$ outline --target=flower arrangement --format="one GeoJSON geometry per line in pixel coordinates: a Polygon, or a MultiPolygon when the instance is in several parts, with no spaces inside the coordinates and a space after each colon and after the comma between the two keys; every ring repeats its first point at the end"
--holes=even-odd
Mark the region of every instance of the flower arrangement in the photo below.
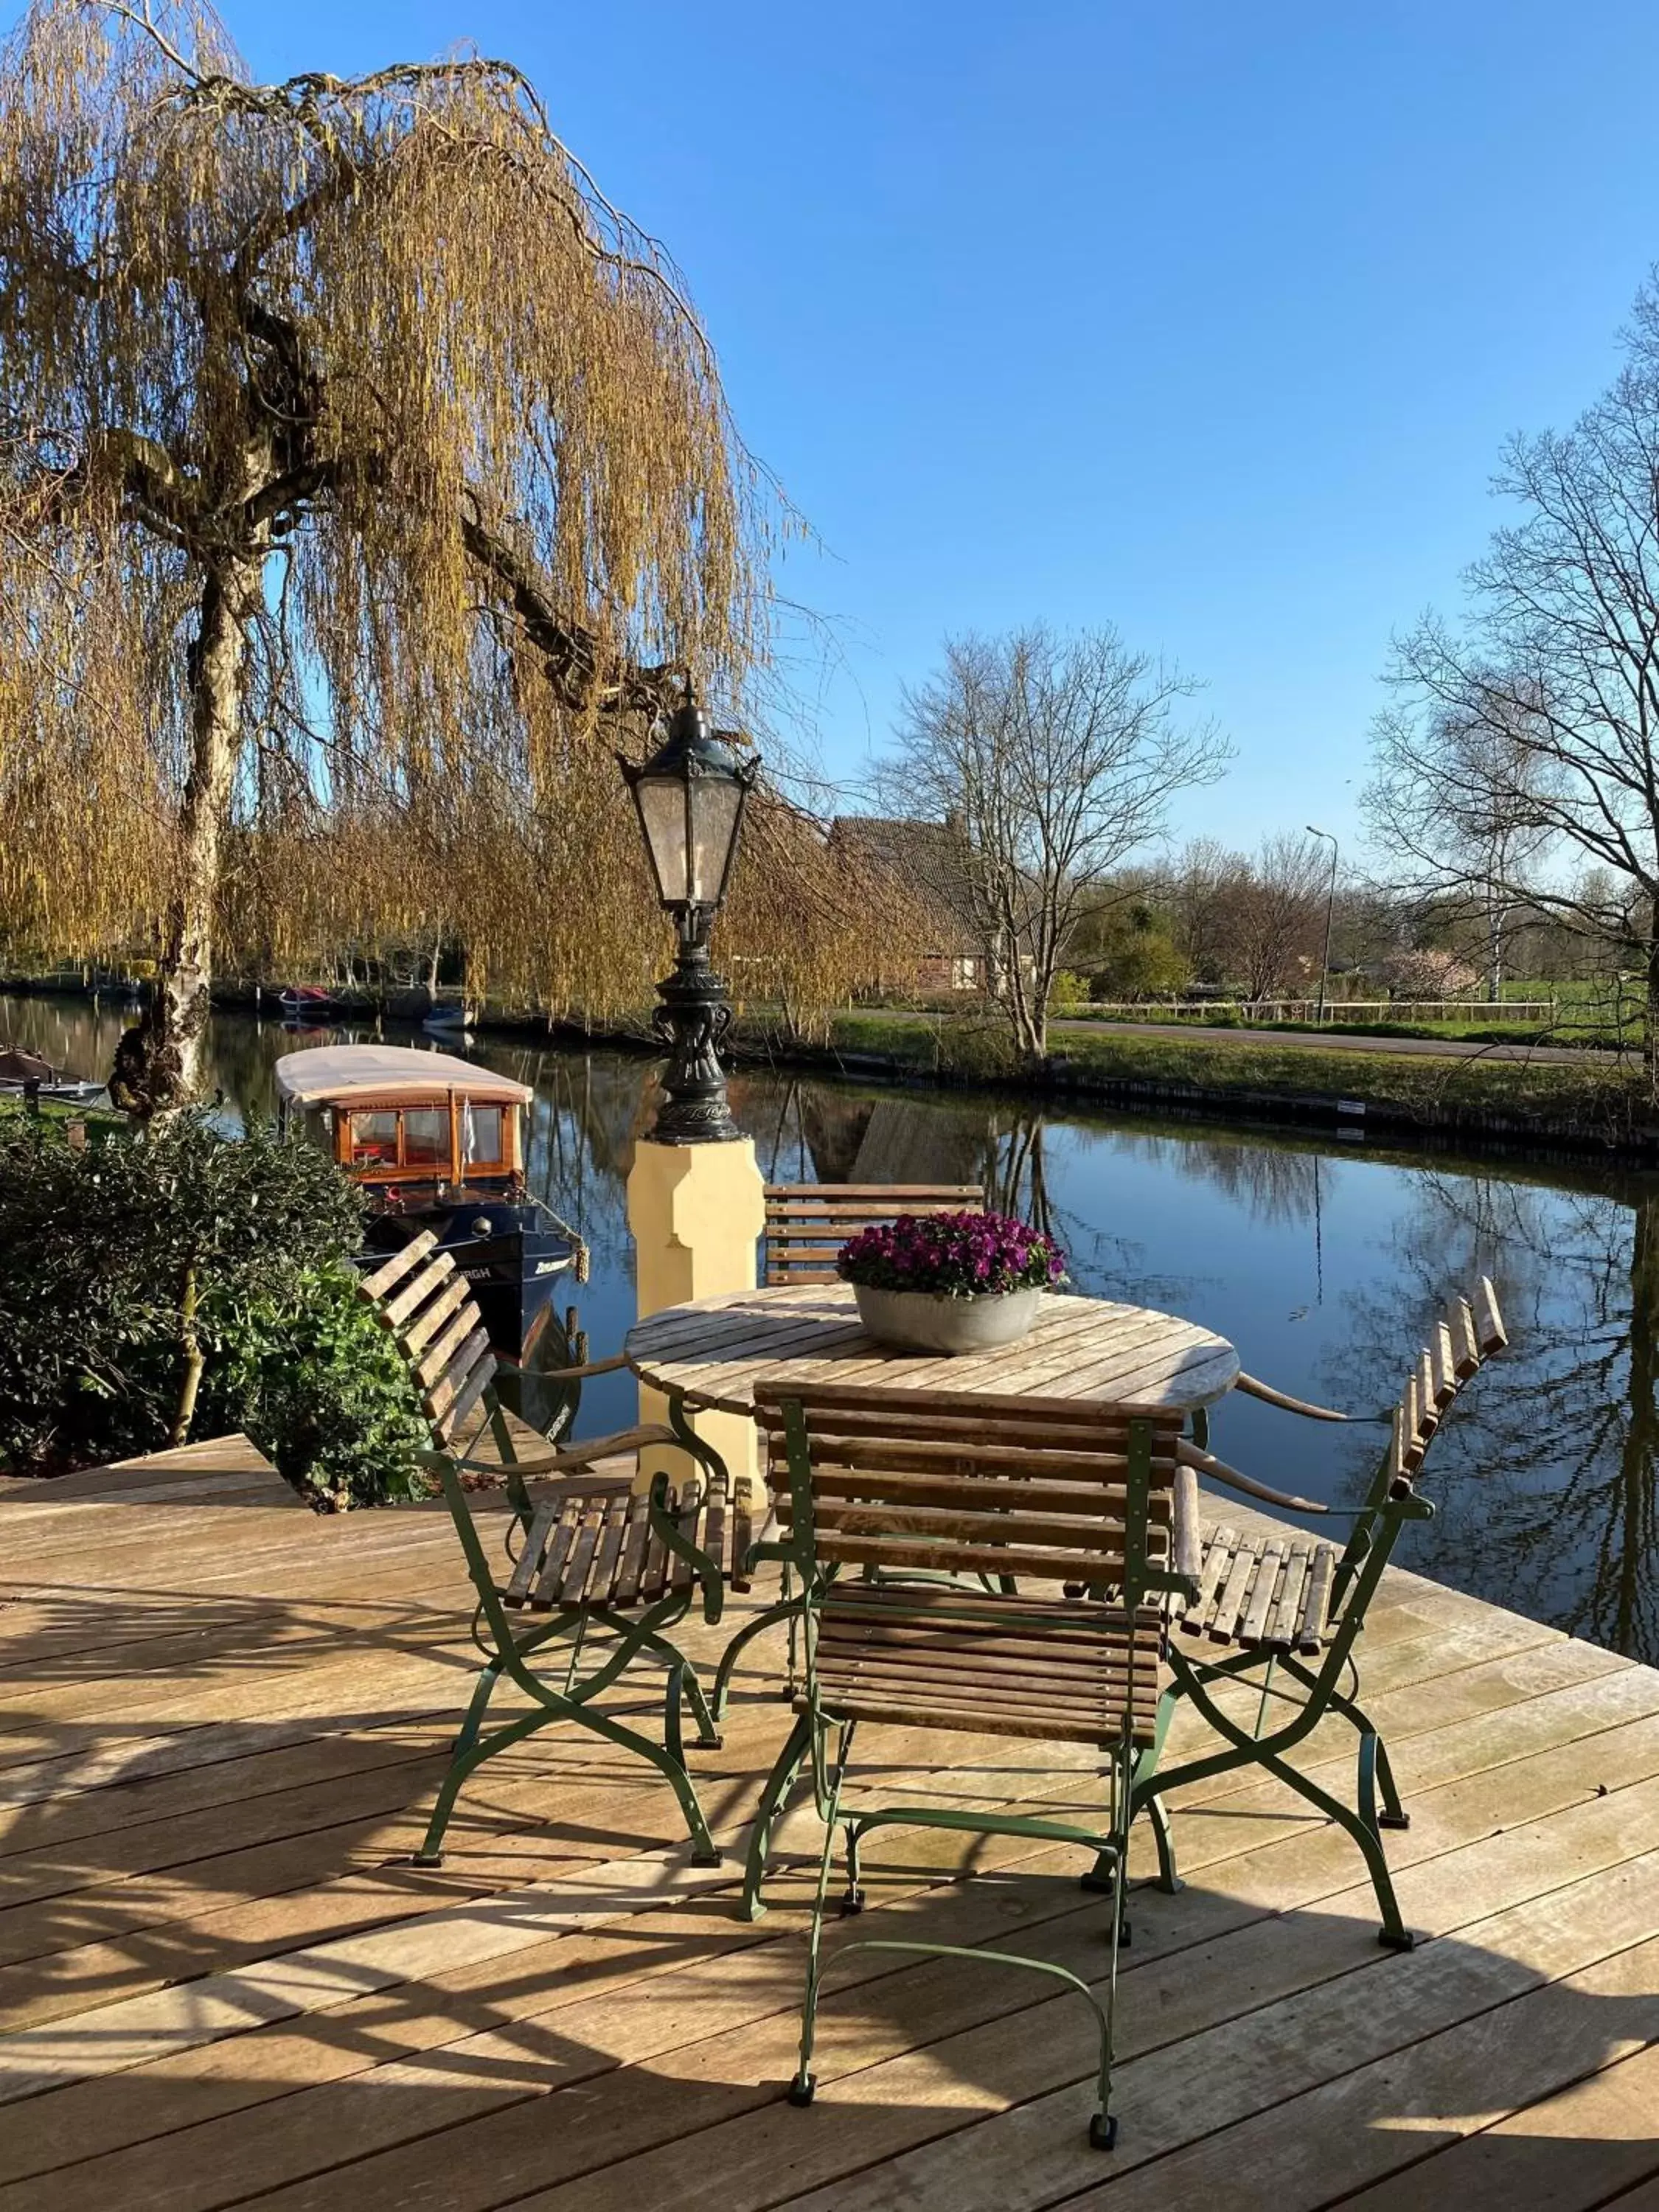
{"type": "Polygon", "coordinates": [[[836,1261],[840,1277],[855,1286],[965,1298],[1059,1286],[1066,1279],[1066,1256],[1051,1237],[1012,1218],[988,1212],[964,1212],[924,1216],[900,1215],[893,1223],[868,1228],[843,1244],[836,1261]]]}

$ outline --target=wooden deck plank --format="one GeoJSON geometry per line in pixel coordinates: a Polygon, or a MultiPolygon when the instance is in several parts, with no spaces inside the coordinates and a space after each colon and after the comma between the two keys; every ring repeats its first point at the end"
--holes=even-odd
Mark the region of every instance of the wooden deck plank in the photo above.
{"type": "MultiPolygon", "coordinates": [[[[1597,2030],[1596,2001],[1613,1994],[1605,1987],[1588,1988],[1586,1977],[1567,1984],[1583,1999],[1566,2024],[1567,2044],[1585,2069],[1582,2077],[1470,2135],[1448,2126],[1450,2147],[1424,2158],[1422,2143],[1410,2145],[1420,2162],[1340,2200],[1349,2212],[1440,2212],[1451,2204],[1460,2212],[1508,2212],[1547,2203],[1552,2212],[1584,2212],[1659,2172],[1659,2048],[1650,2042],[1631,2056],[1619,2056],[1622,2037],[1604,2033],[1600,2050],[1584,2051],[1582,2029],[1597,2030]]],[[[1489,2095],[1492,2079],[1516,2079],[1496,2064],[1474,2089],[1489,2095]]],[[[1413,2130],[1433,2142],[1432,2118],[1426,2115],[1413,2130]]],[[[1534,2018],[1526,2028],[1534,2037],[1543,2023],[1534,2018]]],[[[1479,2112],[1455,2115],[1460,2126],[1479,2112]]]]}

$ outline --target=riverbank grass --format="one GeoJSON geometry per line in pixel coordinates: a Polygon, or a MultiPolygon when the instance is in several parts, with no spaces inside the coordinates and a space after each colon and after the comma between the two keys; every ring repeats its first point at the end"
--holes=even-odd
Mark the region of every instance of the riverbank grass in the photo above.
{"type": "MultiPolygon", "coordinates": [[[[1274,1046],[1261,1031],[1224,1041],[1066,1030],[1053,1031],[1052,1071],[1058,1086],[1150,1085],[1190,1087],[1206,1093],[1276,1094],[1288,1100],[1326,1098],[1391,1107],[1433,1122],[1449,1114],[1486,1114],[1529,1123],[1573,1120],[1610,1135],[1646,1121],[1640,1075],[1629,1061],[1610,1056],[1606,1066],[1578,1066],[1480,1057],[1449,1059],[1274,1046]]],[[[999,1025],[957,1016],[933,1021],[855,1012],[838,1017],[832,1030],[832,1046],[847,1055],[879,1057],[906,1071],[955,1081],[1012,1082],[1022,1074],[1010,1037],[999,1025]]]]}

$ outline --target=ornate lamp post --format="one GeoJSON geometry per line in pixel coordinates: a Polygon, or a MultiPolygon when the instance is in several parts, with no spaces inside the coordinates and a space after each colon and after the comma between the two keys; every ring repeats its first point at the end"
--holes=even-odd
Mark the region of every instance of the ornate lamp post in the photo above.
{"type": "Polygon", "coordinates": [[[726,895],[748,796],[759,774],[759,760],[740,757],[726,733],[713,732],[688,683],[686,696],[670,721],[664,745],[643,765],[618,757],[635,802],[661,904],[674,920],[678,942],[676,969],[659,985],[653,1030],[668,1050],[662,1081],[666,1097],[652,1133],[654,1143],[671,1145],[732,1141],[742,1136],[730,1114],[719,1052],[732,1018],[723,981],[709,965],[709,929],[726,895]]]}

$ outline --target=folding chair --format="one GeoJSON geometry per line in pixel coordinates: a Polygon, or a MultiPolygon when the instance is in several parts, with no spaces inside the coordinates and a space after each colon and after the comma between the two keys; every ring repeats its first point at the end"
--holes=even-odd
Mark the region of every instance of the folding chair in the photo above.
{"type": "MultiPolygon", "coordinates": [[[[1389,1948],[1411,1948],[1416,1939],[1401,1917],[1380,1831],[1409,1826],[1381,1734],[1359,1703],[1355,1645],[1395,1542],[1407,1522],[1431,1517],[1435,1508],[1415,1487],[1428,1448],[1463,1384],[1509,1340],[1492,1285],[1483,1277],[1472,1300],[1454,1297],[1412,1367],[1401,1400],[1387,1417],[1389,1441],[1343,1549],[1281,1527],[1252,1531],[1219,1523],[1206,1528],[1194,1563],[1198,1594],[1181,1607],[1168,1656],[1173,1679],[1160,1700],[1155,1740],[1133,1783],[1133,1812],[1152,1812],[1164,1889],[1180,1887],[1162,1793],[1251,1764],[1259,1764],[1353,1837],[1370,1871],[1382,1918],[1378,1940],[1389,1948]],[[1287,1758],[1330,1713],[1340,1714],[1358,1734],[1356,1804],[1351,1807],[1299,1771],[1287,1758]],[[1158,1762],[1173,1715],[1183,1697],[1202,1715],[1225,1747],[1164,1770],[1158,1762]],[[1258,1692],[1255,1726],[1248,1729],[1217,1705],[1212,1691],[1226,1682],[1246,1682],[1258,1692]],[[1291,1705],[1290,1718],[1269,1729],[1267,1710],[1274,1699],[1291,1705]],[[1296,1688],[1285,1692],[1276,1678],[1288,1677],[1296,1688]]],[[[1322,1516],[1334,1509],[1273,1490],[1182,1441],[1182,1483],[1199,1473],[1273,1504],[1322,1516]]],[[[1328,1419],[1328,1410],[1291,1404],[1328,1419]]]]}
{"type": "MultiPolygon", "coordinates": [[[[571,1720],[647,1760],[673,1787],[693,1841],[698,1864],[719,1860],[684,1761],[681,1708],[690,1710],[702,1747],[718,1747],[720,1740],[695,1668],[667,1635],[701,1592],[704,1620],[719,1620],[727,1577],[738,1587],[753,1538],[748,1479],[732,1484],[720,1455],[696,1437],[677,1403],[666,1425],[648,1424],[556,1449],[522,1451],[496,1386],[498,1374],[518,1371],[494,1354],[464,1277],[426,1231],[359,1285],[410,1364],[435,1447],[421,1457],[439,1476],[477,1595],[471,1632],[484,1660],[416,1863],[441,1865],[442,1840],[461,1786],[482,1763],[556,1720],[571,1720]],[[667,1668],[663,1740],[659,1742],[606,1714],[594,1701],[641,1657],[667,1668]],[[697,1468],[676,1493],[661,1474],[644,1496],[624,1477],[577,1486],[568,1477],[592,1474],[595,1462],[660,1443],[680,1446],[697,1468]],[[511,1508],[505,1559],[493,1567],[466,1494],[465,1477],[503,1482],[511,1508]],[[483,1723],[496,1684],[505,1677],[531,1701],[532,1711],[485,1734],[483,1723]],[[563,1680],[556,1686],[529,1663],[545,1647],[562,1647],[563,1680]],[[579,1680],[577,1671],[590,1639],[603,1647],[598,1662],[579,1680]],[[527,1481],[552,1478],[558,1486],[538,1502],[527,1481]],[[477,1456],[487,1439],[494,1456],[477,1456]]],[[[558,1430],[572,1417],[581,1378],[623,1366],[618,1358],[561,1370],[552,1425],[558,1430]]]]}
{"type": "MultiPolygon", "coordinates": [[[[979,1185],[923,1185],[775,1184],[765,1187],[764,1279],[767,1287],[836,1281],[836,1260],[842,1245],[866,1228],[891,1222],[902,1214],[922,1215],[984,1210],[984,1193],[979,1185]]],[[[782,1620],[789,1627],[785,1680],[780,1695],[793,1700],[799,1683],[791,1570],[786,1559],[781,1569],[779,1603],[750,1620],[733,1638],[722,1656],[714,1680],[711,1700],[716,1720],[723,1717],[729,1701],[731,1678],[745,1648],[782,1620]]]]}
{"type": "Polygon", "coordinates": [[[984,1211],[984,1193],[979,1185],[861,1185],[819,1183],[766,1186],[763,1244],[764,1277],[767,1285],[835,1281],[838,1252],[844,1243],[866,1228],[891,1222],[900,1216],[984,1211]]]}
{"type": "Polygon", "coordinates": [[[859,1856],[863,1837],[883,1825],[921,1826],[1073,1843],[1095,1851],[1111,1867],[1111,1952],[1104,2001],[1068,1969],[1017,1954],[882,1939],[845,1947],[997,1960],[1056,1978],[1083,1994],[1099,2027],[1098,2102],[1090,2140],[1109,2148],[1117,2131],[1109,2106],[1113,2021],[1133,1771],[1154,1735],[1169,1595],[1192,1595],[1196,1586],[1170,1566],[1179,1417],[1048,1400],[824,1386],[762,1391],[757,1405],[784,1548],[801,1579],[806,1675],[794,1728],[768,1781],[751,1838],[744,1906],[756,1917],[771,1829],[799,1766],[807,1760],[824,1833],[813,1908],[799,2059],[789,2100],[810,2104],[815,2087],[811,2068],[821,1981],[821,1933],[838,1828],[846,1835],[848,1912],[862,1907],[859,1856]],[[914,1802],[842,1805],[854,1734],[863,1723],[1088,1744],[1104,1757],[1108,1778],[1103,1819],[1087,1822],[914,1802]],[[839,1577],[844,1567],[1018,1578],[1019,1589],[839,1577]],[[1113,1583],[1116,1602],[1079,1607],[1030,1584],[1113,1583]]]}

